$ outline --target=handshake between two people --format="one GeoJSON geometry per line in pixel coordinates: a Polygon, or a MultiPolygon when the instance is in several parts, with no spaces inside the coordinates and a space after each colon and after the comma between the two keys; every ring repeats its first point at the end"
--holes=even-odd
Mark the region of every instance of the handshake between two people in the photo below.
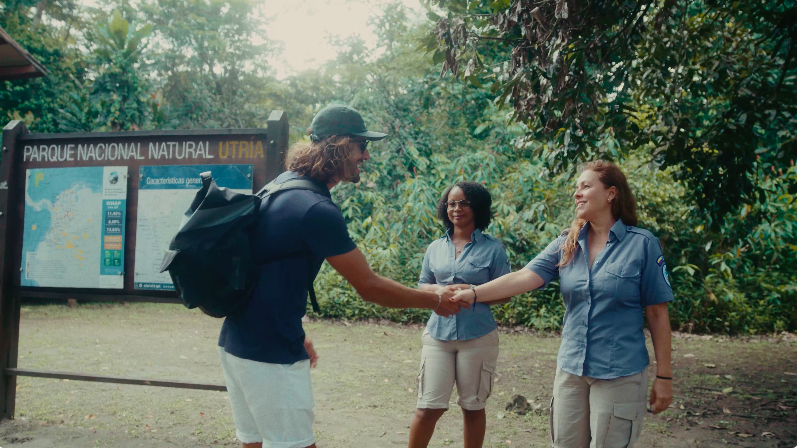
{"type": "Polygon", "coordinates": [[[470,291],[471,285],[467,284],[451,284],[453,285],[439,286],[435,292],[441,295],[442,300],[434,312],[442,317],[449,317],[457,313],[462,309],[467,309],[471,307],[474,301],[472,292],[470,291]]]}

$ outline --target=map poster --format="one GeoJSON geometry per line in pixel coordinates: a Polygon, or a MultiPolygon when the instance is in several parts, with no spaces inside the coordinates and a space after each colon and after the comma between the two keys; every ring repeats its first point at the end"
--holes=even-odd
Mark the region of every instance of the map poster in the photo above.
{"type": "Polygon", "coordinates": [[[26,176],[21,286],[122,289],[124,268],[123,256],[124,238],[124,226],[127,192],[127,166],[110,166],[106,167],[27,169],[26,176]]]}
{"type": "Polygon", "coordinates": [[[201,186],[200,172],[210,171],[214,180],[219,187],[225,187],[237,192],[252,194],[253,183],[252,179],[253,165],[194,165],[176,166],[163,165],[159,166],[141,166],[138,197],[134,282],[134,288],[141,290],[175,290],[168,272],[159,273],[163,257],[172,239],[179,229],[183,217],[201,186]]]}

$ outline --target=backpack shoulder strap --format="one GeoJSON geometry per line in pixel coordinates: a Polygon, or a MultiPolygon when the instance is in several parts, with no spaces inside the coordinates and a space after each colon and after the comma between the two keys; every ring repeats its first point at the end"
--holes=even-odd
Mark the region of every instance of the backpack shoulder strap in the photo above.
{"type": "MultiPolygon", "coordinates": [[[[291,179],[282,183],[278,184],[271,182],[265,186],[255,195],[263,199],[277,192],[291,190],[309,190],[331,199],[331,195],[328,189],[319,185],[315,182],[305,179],[291,179]]],[[[313,310],[317,313],[321,313],[316,297],[313,285],[313,279],[311,278],[308,285],[309,296],[313,310]]],[[[312,269],[312,259],[308,257],[308,274],[312,269]]],[[[294,257],[300,254],[299,253],[293,253],[279,259],[294,257]]]]}
{"type": "Polygon", "coordinates": [[[262,199],[280,191],[295,190],[309,190],[331,199],[331,195],[328,189],[317,184],[317,183],[307,179],[291,179],[282,183],[278,184],[271,182],[262,188],[256,195],[262,199]]]}

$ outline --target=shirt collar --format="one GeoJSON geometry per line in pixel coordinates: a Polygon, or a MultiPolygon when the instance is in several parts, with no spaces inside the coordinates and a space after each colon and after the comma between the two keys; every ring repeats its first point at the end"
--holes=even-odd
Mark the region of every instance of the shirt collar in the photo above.
{"type": "MultiPolygon", "coordinates": [[[[482,231],[477,228],[478,229],[475,229],[471,236],[471,242],[476,243],[480,242],[482,240],[483,236],[483,235],[482,231]]],[[[445,236],[448,241],[451,241],[451,238],[453,234],[453,227],[446,231],[445,236]]]]}
{"type": "Polygon", "coordinates": [[[615,223],[610,230],[610,234],[614,234],[618,241],[622,241],[627,232],[627,227],[620,218],[615,223]]]}
{"type": "MultiPolygon", "coordinates": [[[[615,223],[610,229],[610,238],[612,233],[618,241],[622,241],[627,232],[627,227],[620,218],[615,223]]],[[[578,236],[578,240],[586,244],[588,231],[591,224],[587,221],[581,228],[578,236]]]]}
{"type": "Polygon", "coordinates": [[[577,240],[584,245],[586,245],[588,232],[590,225],[589,221],[588,221],[584,223],[579,231],[577,240]]]}

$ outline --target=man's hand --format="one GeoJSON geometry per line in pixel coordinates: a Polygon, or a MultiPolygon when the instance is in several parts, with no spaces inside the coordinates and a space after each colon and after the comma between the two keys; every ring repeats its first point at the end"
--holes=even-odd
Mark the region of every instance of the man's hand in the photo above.
{"type": "Polygon", "coordinates": [[[457,292],[450,300],[454,303],[459,303],[465,305],[468,307],[475,302],[475,296],[474,292],[469,289],[462,289],[457,292]]]}
{"type": "Polygon", "coordinates": [[[672,399],[672,380],[663,380],[656,378],[651,388],[650,399],[651,410],[653,414],[657,414],[665,410],[670,406],[672,399]]]}
{"type": "Polygon", "coordinates": [[[454,295],[456,290],[449,286],[440,292],[442,299],[439,304],[434,310],[435,313],[443,317],[449,317],[459,312],[461,308],[469,308],[471,304],[459,302],[453,302],[450,300],[454,295]]]}
{"type": "Polygon", "coordinates": [[[317,363],[319,356],[315,350],[313,344],[311,340],[308,336],[305,335],[304,346],[310,358],[310,367],[314,369],[317,365],[317,363]]]}

